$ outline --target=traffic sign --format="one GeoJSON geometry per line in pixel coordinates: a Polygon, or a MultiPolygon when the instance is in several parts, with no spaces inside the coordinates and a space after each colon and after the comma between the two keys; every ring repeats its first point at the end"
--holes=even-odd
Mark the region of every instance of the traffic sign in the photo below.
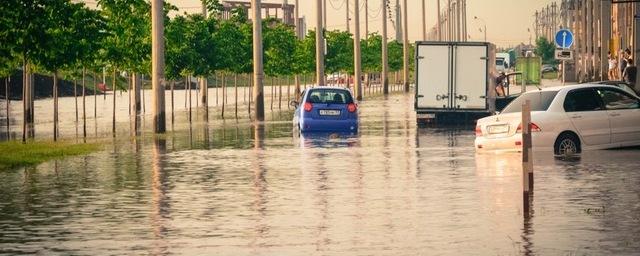
{"type": "Polygon", "coordinates": [[[574,41],[574,36],[572,32],[570,30],[566,29],[561,29],[556,33],[555,38],[555,42],[558,47],[562,48],[567,49],[571,47],[574,41]]]}
{"type": "Polygon", "coordinates": [[[556,60],[572,60],[573,58],[573,53],[571,50],[561,49],[556,49],[555,52],[554,56],[556,60]]]}

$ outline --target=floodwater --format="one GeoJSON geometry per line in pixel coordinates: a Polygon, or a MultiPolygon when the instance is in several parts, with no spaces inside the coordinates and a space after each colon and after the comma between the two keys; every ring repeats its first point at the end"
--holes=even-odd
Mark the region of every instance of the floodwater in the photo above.
{"type": "Polygon", "coordinates": [[[359,135],[298,138],[291,134],[291,111],[267,111],[270,121],[256,127],[246,120],[212,120],[207,126],[198,121],[191,126],[185,124],[182,111],[180,124],[168,137],[154,138],[146,132],[136,140],[121,134],[102,151],[90,155],[49,162],[33,168],[0,171],[0,254],[63,254],[120,255],[125,254],[250,255],[634,255],[640,251],[640,150],[634,149],[586,152],[579,158],[561,160],[538,152],[535,161],[535,187],[529,213],[523,212],[520,154],[514,153],[476,154],[473,147],[474,129],[450,129],[416,128],[411,95],[392,95],[388,99],[376,98],[360,103],[361,125],[359,135]]]}

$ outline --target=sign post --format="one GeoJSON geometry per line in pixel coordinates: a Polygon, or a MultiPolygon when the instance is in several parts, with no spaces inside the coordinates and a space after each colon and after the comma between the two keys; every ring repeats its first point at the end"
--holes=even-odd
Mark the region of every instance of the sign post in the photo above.
{"type": "Polygon", "coordinates": [[[555,43],[560,49],[555,51],[555,60],[562,60],[562,84],[564,87],[565,83],[566,65],[566,60],[573,59],[573,54],[569,49],[572,45],[574,41],[574,35],[570,30],[566,29],[562,29],[555,33],[555,43]]]}

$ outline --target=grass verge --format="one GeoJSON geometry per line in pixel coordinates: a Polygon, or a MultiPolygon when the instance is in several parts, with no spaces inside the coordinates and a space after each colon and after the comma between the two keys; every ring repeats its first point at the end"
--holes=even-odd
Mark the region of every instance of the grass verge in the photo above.
{"type": "Polygon", "coordinates": [[[21,142],[12,141],[8,142],[0,142],[0,170],[5,170],[17,167],[36,165],[54,159],[59,159],[70,156],[74,156],[88,154],[96,151],[100,149],[99,144],[93,144],[89,143],[85,144],[77,144],[69,142],[59,141],[61,142],[31,142],[24,144],[21,142]]]}

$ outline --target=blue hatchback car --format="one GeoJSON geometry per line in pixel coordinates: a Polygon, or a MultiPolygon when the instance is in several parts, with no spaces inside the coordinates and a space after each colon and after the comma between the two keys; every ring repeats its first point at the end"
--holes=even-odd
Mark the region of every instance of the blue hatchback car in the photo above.
{"type": "Polygon", "coordinates": [[[302,93],[301,102],[291,102],[297,107],[295,112],[293,121],[294,127],[303,133],[308,132],[338,132],[357,133],[358,129],[358,108],[350,90],[336,87],[318,87],[308,89],[302,93]]]}

